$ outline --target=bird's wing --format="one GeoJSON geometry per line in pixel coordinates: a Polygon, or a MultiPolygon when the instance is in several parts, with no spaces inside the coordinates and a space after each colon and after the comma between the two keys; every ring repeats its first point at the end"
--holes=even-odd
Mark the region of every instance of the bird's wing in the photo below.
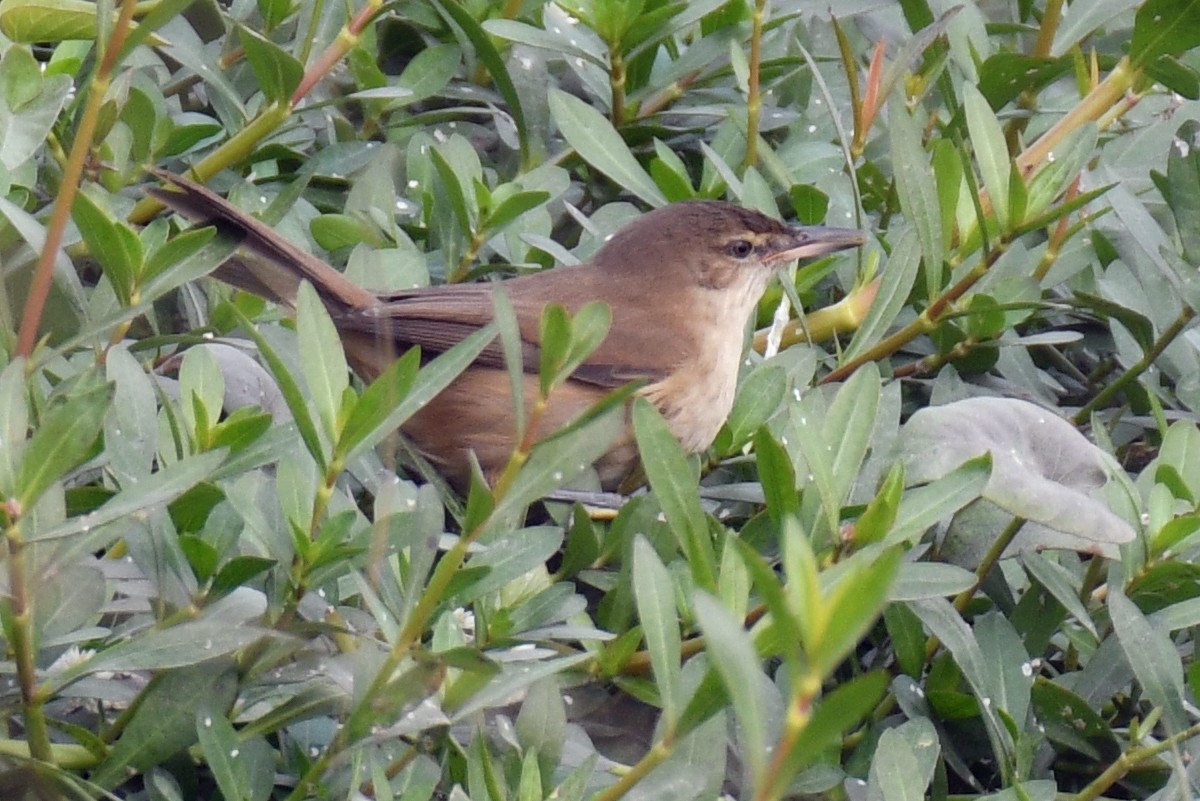
{"type": "MultiPolygon", "coordinates": [[[[395,293],[381,297],[378,305],[350,310],[334,318],[339,328],[364,332],[404,346],[420,346],[424,354],[442,353],[493,319],[493,288],[485,283],[479,284],[438,286],[395,293]]],[[[665,376],[635,365],[612,363],[602,359],[589,359],[572,373],[572,379],[603,389],[613,389],[634,381],[656,381],[665,376]]],[[[523,367],[525,372],[535,374],[539,371],[538,319],[518,309],[523,367]]],[[[504,368],[506,364],[502,343],[495,341],[487,346],[474,362],[483,366],[504,368]]]]}

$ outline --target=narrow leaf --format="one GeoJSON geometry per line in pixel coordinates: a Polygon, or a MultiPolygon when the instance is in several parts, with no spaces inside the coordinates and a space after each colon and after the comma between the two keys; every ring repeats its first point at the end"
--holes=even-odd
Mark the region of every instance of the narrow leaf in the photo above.
{"type": "Polygon", "coordinates": [[[549,96],[550,111],[555,123],[566,140],[584,160],[616,182],[618,186],[636,195],[651,206],[665,205],[667,201],[650,176],[637,161],[620,135],[606,118],[583,100],[556,89],[549,96]]]}
{"type": "Polygon", "coordinates": [[[634,401],[633,414],[634,428],[643,464],[650,486],[661,506],[667,522],[685,554],[697,586],[711,592],[716,592],[716,559],[705,516],[700,501],[697,479],[682,449],[659,412],[645,399],[639,398],[634,401]]]}
{"type": "Polygon", "coordinates": [[[673,728],[680,713],[680,634],[674,598],[674,587],[669,572],[645,537],[639,535],[633,543],[633,589],[642,628],[663,707],[663,712],[668,727],[673,728]]]}

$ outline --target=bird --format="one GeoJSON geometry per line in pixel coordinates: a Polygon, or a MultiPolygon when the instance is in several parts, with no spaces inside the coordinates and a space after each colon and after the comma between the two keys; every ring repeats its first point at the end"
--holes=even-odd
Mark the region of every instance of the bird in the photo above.
{"type": "MultiPolygon", "coordinates": [[[[611,324],[603,341],[563,384],[553,390],[533,432],[535,441],[548,437],[615,389],[639,381],[638,393],[658,408],[685,452],[696,453],[708,449],[732,408],[748,320],[776,271],[796,259],[811,259],[865,243],[865,233],[855,229],[788,225],[766,214],[720,200],[694,200],[668,204],[647,212],[619,229],[587,262],[500,280],[516,316],[524,357],[524,401],[528,407],[539,394],[537,347],[543,308],[558,303],[573,315],[589,301],[603,301],[611,309],[611,324]]],[[[419,345],[424,357],[441,352],[494,319],[492,282],[441,285],[389,293],[370,292],[211,190],[184,177],[154,169],[164,187],[148,186],[147,193],[195,224],[214,226],[237,243],[240,251],[215,270],[216,278],[293,309],[301,282],[310,281],[338,329],[350,366],[367,382],[377,376],[408,348],[419,345]]],[[[451,485],[464,491],[477,464],[486,481],[496,480],[518,446],[510,377],[500,345],[494,343],[437,396],[400,426],[405,436],[451,485]]],[[[594,464],[603,489],[616,489],[638,464],[638,452],[627,420],[624,432],[594,464]]]]}

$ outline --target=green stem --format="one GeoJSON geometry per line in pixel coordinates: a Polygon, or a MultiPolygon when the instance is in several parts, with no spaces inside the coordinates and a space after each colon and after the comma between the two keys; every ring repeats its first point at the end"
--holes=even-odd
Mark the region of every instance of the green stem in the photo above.
{"type": "Polygon", "coordinates": [[[622,54],[619,49],[619,42],[613,42],[610,47],[610,64],[611,114],[611,120],[615,128],[619,128],[623,125],[625,114],[626,92],[626,69],[622,54]]]}
{"type": "Polygon", "coordinates": [[[87,98],[64,170],[60,187],[46,231],[45,240],[36,265],[20,328],[16,351],[17,355],[29,356],[33,351],[52,280],[54,262],[61,246],[63,236],[82,177],[84,164],[91,147],[101,112],[119,54],[127,38],[136,5],[132,0],[123,0],[118,18],[103,56],[90,82],[87,98]]]}
{"type": "Polygon", "coordinates": [[[4,535],[7,546],[9,583],[7,604],[9,615],[8,631],[11,638],[10,646],[14,656],[24,716],[26,738],[32,759],[49,764],[53,757],[42,701],[38,693],[36,669],[36,639],[33,624],[33,610],[26,580],[27,563],[25,543],[19,518],[5,529],[4,535]]]}
{"type": "Polygon", "coordinates": [[[590,801],[616,801],[621,798],[656,767],[670,757],[673,752],[673,744],[664,740],[657,743],[627,772],[615,783],[592,797],[590,801]]]}
{"type": "MultiPolygon", "coordinates": [[[[963,613],[992,569],[993,569],[1026,521],[1019,517],[1013,519],[996,539],[976,570],[976,579],[972,586],[958,595],[953,602],[953,606],[959,613],[963,613]]],[[[927,639],[925,655],[926,662],[932,659],[940,644],[937,637],[932,636],[927,639]]]]}
{"type": "MultiPolygon", "coordinates": [[[[99,761],[95,754],[89,751],[85,747],[75,744],[50,744],[51,756],[49,762],[55,766],[64,770],[84,770],[94,767],[99,761]]],[[[0,739],[0,755],[25,760],[32,758],[30,747],[27,741],[7,739],[0,739]]]]}
{"type": "Polygon", "coordinates": [[[1005,551],[1015,538],[1026,521],[1018,516],[1012,520],[995,540],[976,570],[976,580],[972,586],[958,595],[953,602],[954,608],[962,614],[988,575],[1002,557],[1005,551]]]}
{"type": "Polygon", "coordinates": [[[1124,752],[1105,770],[1074,797],[1074,801],[1094,801],[1142,762],[1167,751],[1176,749],[1188,740],[1200,734],[1200,724],[1195,724],[1186,730],[1170,736],[1162,741],[1151,745],[1132,748],[1124,752]]]}
{"type": "Polygon", "coordinates": [[[755,801],[774,801],[783,795],[792,776],[788,774],[788,765],[792,761],[792,755],[798,741],[811,720],[814,702],[821,690],[821,677],[814,672],[810,672],[795,682],[795,692],[789,704],[784,723],[784,728],[779,741],[772,750],[772,758],[764,779],[755,796],[755,801]]]}
{"type": "Polygon", "coordinates": [[[758,159],[757,147],[762,106],[760,82],[761,62],[761,44],[766,7],[766,0],[756,0],[752,14],[752,27],[748,70],[747,105],[747,123],[746,146],[743,168],[748,168],[756,164],[758,159]]]}
{"type": "MultiPolygon", "coordinates": [[[[292,111],[291,105],[283,102],[277,102],[268,106],[245,127],[193,167],[187,175],[198,183],[204,183],[223,169],[242,162],[248,157],[262,140],[287,120],[292,111]]],[[[131,223],[144,224],[163,209],[162,203],[148,196],[137,203],[128,218],[131,223]]]]}
{"type": "Polygon", "coordinates": [[[916,318],[857,357],[840,366],[822,378],[819,383],[823,384],[843,380],[865,363],[886,358],[917,337],[934,329],[946,314],[953,310],[949,307],[982,278],[1007,248],[1007,242],[998,242],[987,253],[985,257],[954,285],[941,294],[916,318]]]}
{"type": "Polygon", "coordinates": [[[1184,306],[1179,315],[1161,335],[1143,357],[1118,378],[1098,393],[1071,418],[1076,425],[1082,425],[1088,421],[1094,411],[1108,403],[1113,397],[1126,388],[1151,366],[1168,346],[1183,332],[1196,313],[1190,306],[1184,306]]]}

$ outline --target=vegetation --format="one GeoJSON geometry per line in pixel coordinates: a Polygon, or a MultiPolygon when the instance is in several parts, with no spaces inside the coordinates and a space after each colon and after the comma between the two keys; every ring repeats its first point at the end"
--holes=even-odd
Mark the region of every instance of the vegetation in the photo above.
{"type": "MultiPolygon", "coordinates": [[[[1200,619],[1200,341],[1190,323],[1200,305],[1200,32],[1197,0],[1085,2],[933,3],[811,3],[639,0],[419,0],[354,3],[0,0],[0,569],[3,675],[0,797],[9,798],[441,799],[942,798],[1191,798],[1200,673],[1193,658],[1200,619]],[[495,336],[511,337],[508,319],[425,365],[412,353],[368,387],[350,379],[334,328],[310,293],[294,316],[205,278],[231,248],[205,228],[179,231],[144,192],[150,166],[192,174],[376,290],[519,273],[586,258],[614,229],[646,208],[691,197],[720,197],[799,221],[869,229],[871,245],[794,270],[764,299],[734,412],[704,460],[686,458],[649,404],[632,407],[648,485],[607,520],[541,497],[572,481],[580,455],[603,450],[611,407],[514,459],[501,481],[456,498],[390,435],[495,336]]],[[[593,321],[555,316],[542,384],[549,391],[595,334],[593,321]]]]}

